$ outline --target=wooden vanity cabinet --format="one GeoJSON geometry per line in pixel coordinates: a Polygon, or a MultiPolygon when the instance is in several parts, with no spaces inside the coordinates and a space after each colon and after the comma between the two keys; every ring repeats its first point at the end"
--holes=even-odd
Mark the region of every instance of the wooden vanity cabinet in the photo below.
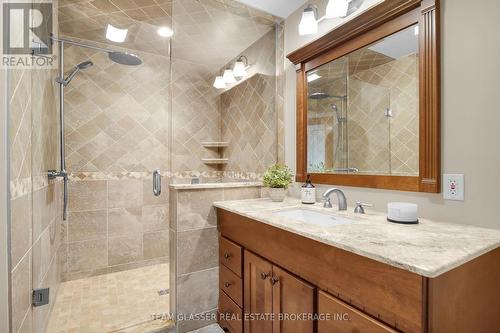
{"type": "Polygon", "coordinates": [[[264,332],[281,333],[310,333],[314,332],[313,320],[293,320],[295,316],[314,313],[314,287],[266,260],[246,250],[244,250],[244,312],[250,320],[244,320],[245,333],[260,333],[264,332]],[[263,318],[258,317],[252,318],[253,314],[264,314],[263,318]],[[280,314],[290,314],[288,318],[280,318],[280,314]]]}
{"type": "Polygon", "coordinates": [[[229,332],[243,333],[387,333],[392,332],[419,333],[487,333],[500,332],[500,317],[497,312],[500,307],[500,247],[434,278],[430,278],[382,263],[222,209],[218,209],[217,213],[220,236],[220,290],[219,313],[240,314],[239,320],[219,321],[220,325],[229,332]],[[277,314],[293,314],[308,313],[316,315],[320,320],[279,320],[277,314]],[[274,314],[274,318],[259,318],[252,318],[253,314],[274,314]],[[330,314],[335,317],[330,320],[321,320],[323,314],[330,314]]]}

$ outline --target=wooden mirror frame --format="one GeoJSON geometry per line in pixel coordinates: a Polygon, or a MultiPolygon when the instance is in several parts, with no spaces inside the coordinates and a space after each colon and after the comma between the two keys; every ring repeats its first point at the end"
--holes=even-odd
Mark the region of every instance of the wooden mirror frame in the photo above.
{"type": "Polygon", "coordinates": [[[311,180],[315,183],[422,192],[440,193],[441,187],[440,114],[440,47],[439,0],[385,0],[305,46],[291,53],[286,57],[296,66],[297,80],[297,124],[296,133],[297,145],[296,168],[296,181],[305,182],[307,174],[311,174],[311,180]],[[419,176],[365,175],[313,173],[307,172],[307,72],[415,24],[419,27],[419,176]]]}

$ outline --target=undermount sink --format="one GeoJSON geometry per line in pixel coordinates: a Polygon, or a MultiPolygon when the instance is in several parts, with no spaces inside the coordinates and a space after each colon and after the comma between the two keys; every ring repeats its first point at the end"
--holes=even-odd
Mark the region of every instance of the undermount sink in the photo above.
{"type": "Polygon", "coordinates": [[[304,222],[312,225],[324,227],[340,225],[351,224],[355,222],[350,219],[338,216],[323,213],[311,210],[303,209],[292,209],[290,210],[284,210],[273,212],[273,216],[274,215],[304,222]]]}

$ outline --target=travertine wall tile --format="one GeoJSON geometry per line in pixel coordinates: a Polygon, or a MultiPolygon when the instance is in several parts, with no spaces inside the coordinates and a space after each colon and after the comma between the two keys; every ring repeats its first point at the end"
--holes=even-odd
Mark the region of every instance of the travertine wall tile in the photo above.
{"type": "Polygon", "coordinates": [[[141,207],[133,207],[131,208],[126,208],[108,209],[108,237],[113,237],[117,236],[142,233],[143,225],[141,207]]]}
{"type": "Polygon", "coordinates": [[[108,255],[109,265],[116,265],[129,263],[139,261],[143,259],[143,240],[142,233],[138,235],[131,235],[115,237],[110,237],[108,240],[108,255]]]}
{"type": "Polygon", "coordinates": [[[151,259],[165,257],[169,256],[169,235],[168,230],[164,231],[159,231],[148,233],[143,233],[143,249],[144,259],[151,259]]]}
{"type": "Polygon", "coordinates": [[[72,273],[79,272],[86,272],[104,268],[108,265],[107,240],[88,240],[90,241],[73,242],[68,244],[68,272],[72,273]]]}
{"type": "Polygon", "coordinates": [[[107,208],[107,185],[106,181],[87,181],[69,182],[69,210],[71,211],[92,210],[103,209],[107,208]]]}
{"type": "Polygon", "coordinates": [[[193,229],[205,228],[207,227],[216,226],[216,220],[215,211],[212,205],[213,202],[223,200],[223,191],[220,189],[211,189],[209,190],[179,191],[177,193],[177,200],[175,209],[177,213],[176,220],[177,221],[176,228],[177,232],[193,229]]]}
{"type": "Polygon", "coordinates": [[[11,263],[12,267],[16,266],[22,258],[32,246],[32,223],[31,194],[27,194],[12,200],[11,201],[11,263]]]}
{"type": "Polygon", "coordinates": [[[72,242],[97,239],[106,239],[107,235],[107,214],[106,210],[97,210],[95,211],[69,212],[68,223],[68,241],[72,242]]]}
{"type": "Polygon", "coordinates": [[[177,261],[178,272],[180,275],[203,270],[218,266],[218,232],[216,228],[206,228],[204,229],[178,232],[177,237],[178,254],[177,261]]]}
{"type": "Polygon", "coordinates": [[[18,332],[16,331],[20,328],[26,314],[29,312],[31,305],[32,278],[31,273],[31,251],[29,251],[12,271],[12,323],[12,330],[18,332]]]}
{"type": "Polygon", "coordinates": [[[168,222],[169,216],[168,207],[167,203],[162,205],[150,206],[142,206],[142,224],[143,226],[142,231],[147,232],[166,230],[169,228],[169,220],[168,222]]]}
{"type": "Polygon", "coordinates": [[[139,180],[109,180],[108,183],[108,206],[111,208],[136,207],[142,205],[143,182],[139,180]]]}
{"type": "Polygon", "coordinates": [[[182,275],[177,278],[177,294],[178,304],[177,313],[202,313],[217,308],[218,296],[219,291],[217,287],[218,283],[219,272],[218,267],[186,275],[182,275]]]}

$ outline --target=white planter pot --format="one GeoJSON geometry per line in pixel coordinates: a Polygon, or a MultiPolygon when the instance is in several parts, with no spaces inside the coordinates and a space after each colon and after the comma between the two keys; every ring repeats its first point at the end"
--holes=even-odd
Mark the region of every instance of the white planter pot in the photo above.
{"type": "Polygon", "coordinates": [[[285,194],[286,192],[284,188],[270,188],[269,191],[271,200],[274,202],[283,202],[285,197],[285,194]]]}

